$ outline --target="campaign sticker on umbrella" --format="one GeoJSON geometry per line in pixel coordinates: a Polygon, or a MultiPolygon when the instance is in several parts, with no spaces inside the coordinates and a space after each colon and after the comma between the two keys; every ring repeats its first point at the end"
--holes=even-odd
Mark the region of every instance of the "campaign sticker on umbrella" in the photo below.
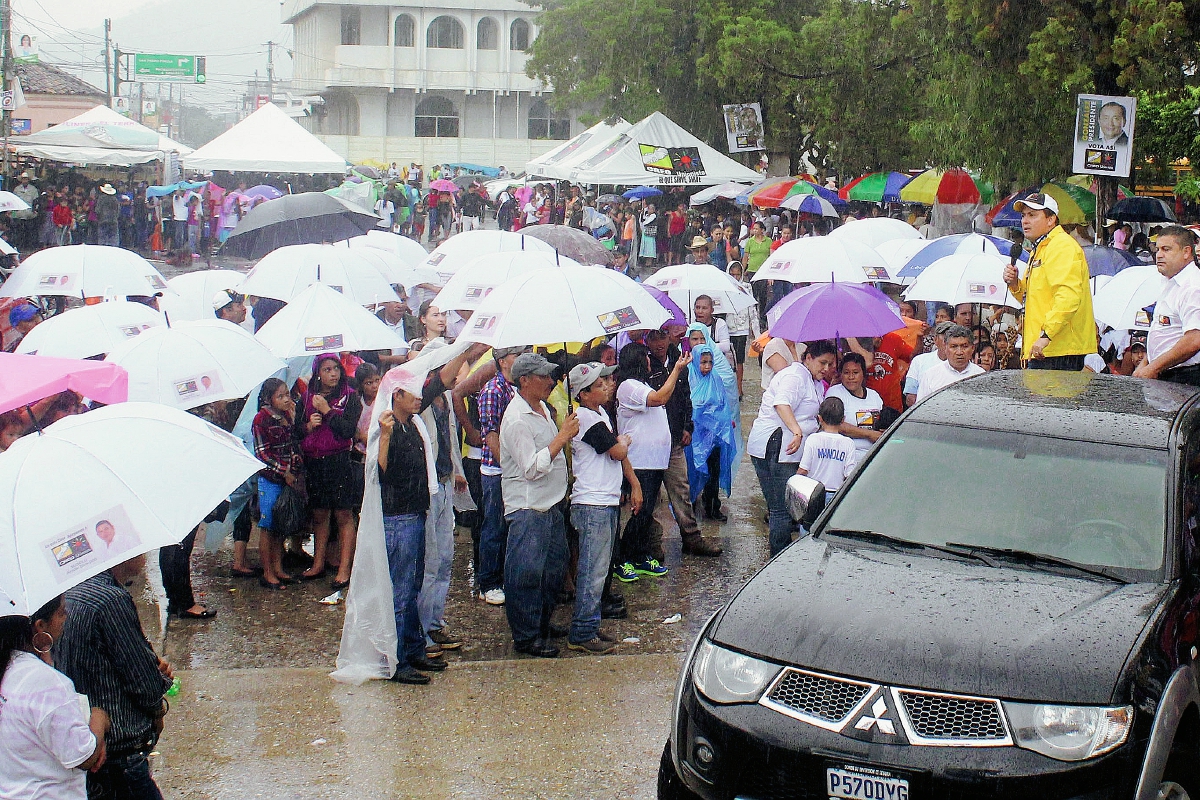
{"type": "Polygon", "coordinates": [[[305,352],[319,352],[338,351],[342,349],[344,340],[341,334],[333,335],[313,337],[305,337],[305,352]]]}
{"type": "Polygon", "coordinates": [[[499,314],[481,316],[474,315],[471,330],[477,333],[487,333],[493,330],[499,322],[503,315],[499,314]]]}
{"type": "Polygon", "coordinates": [[[791,261],[783,261],[781,262],[775,262],[766,266],[766,270],[769,272],[786,272],[791,266],[791,261]]]}
{"type": "Polygon", "coordinates": [[[130,325],[128,326],[121,326],[117,329],[127,338],[132,338],[138,335],[145,330],[147,330],[152,326],[144,325],[139,326],[135,325],[130,325]]]}
{"type": "Polygon", "coordinates": [[[41,543],[57,583],[62,584],[68,581],[73,574],[102,562],[115,563],[113,559],[141,545],[141,540],[122,505],[117,505],[64,532],[54,535],[41,543]]]}
{"type": "Polygon", "coordinates": [[[886,268],[882,267],[865,267],[864,265],[863,270],[867,278],[871,280],[886,281],[890,281],[890,276],[886,268]]]}
{"type": "Polygon", "coordinates": [[[161,290],[166,289],[168,285],[159,274],[153,273],[146,276],[147,280],[155,290],[161,290]]]}
{"type": "Polygon", "coordinates": [[[427,261],[427,266],[435,266],[439,264],[445,257],[446,253],[435,253],[431,254],[427,261]]]}
{"type": "Polygon", "coordinates": [[[220,392],[222,388],[219,376],[215,374],[204,374],[175,382],[176,395],[180,399],[192,399],[216,392],[220,392]]]}
{"type": "Polygon", "coordinates": [[[631,305],[624,308],[598,315],[597,318],[606,333],[612,333],[635,326],[641,322],[631,305]]]}
{"type": "Polygon", "coordinates": [[[58,288],[70,290],[74,290],[74,286],[77,276],[74,274],[43,274],[38,281],[38,288],[43,289],[54,289],[58,288]]]}
{"type": "Polygon", "coordinates": [[[472,285],[467,287],[464,293],[464,299],[474,301],[481,300],[487,297],[495,287],[494,286],[472,285]]]}

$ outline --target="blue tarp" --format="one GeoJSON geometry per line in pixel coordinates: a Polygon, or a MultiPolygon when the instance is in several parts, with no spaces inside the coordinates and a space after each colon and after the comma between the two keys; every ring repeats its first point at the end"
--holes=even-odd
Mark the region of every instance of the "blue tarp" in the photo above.
{"type": "Polygon", "coordinates": [[[498,178],[500,174],[499,168],[466,163],[449,163],[442,166],[452,169],[461,169],[470,173],[476,173],[493,178],[498,178]]]}
{"type": "Polygon", "coordinates": [[[191,190],[200,189],[206,186],[207,182],[203,181],[197,182],[190,182],[182,181],[174,184],[163,186],[151,186],[147,188],[146,195],[148,199],[169,195],[178,190],[191,190]]]}

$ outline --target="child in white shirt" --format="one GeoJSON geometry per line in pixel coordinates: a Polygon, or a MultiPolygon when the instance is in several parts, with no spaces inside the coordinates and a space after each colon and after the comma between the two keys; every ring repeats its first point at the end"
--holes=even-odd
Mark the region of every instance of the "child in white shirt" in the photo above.
{"type": "Polygon", "coordinates": [[[830,501],[857,464],[858,451],[854,440],[838,432],[844,418],[844,404],[838,397],[827,397],[820,405],[818,413],[819,430],[804,438],[802,458],[797,472],[822,483],[826,490],[826,501],[830,501]]]}

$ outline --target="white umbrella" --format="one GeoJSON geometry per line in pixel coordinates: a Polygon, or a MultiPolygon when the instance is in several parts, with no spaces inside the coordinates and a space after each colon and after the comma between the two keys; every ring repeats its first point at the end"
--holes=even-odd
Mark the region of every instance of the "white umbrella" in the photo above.
{"type": "Polygon", "coordinates": [[[894,276],[887,270],[885,260],[872,248],[854,241],[835,239],[830,235],[795,239],[784,244],[772,253],[754,275],[753,281],[772,279],[793,282],[837,282],[860,283],[875,281],[895,281],[894,276]]]}
{"type": "Polygon", "coordinates": [[[849,221],[832,231],[828,236],[846,241],[853,241],[873,247],[889,240],[900,238],[914,239],[921,238],[920,232],[912,226],[901,220],[885,217],[849,221]]]}
{"type": "Polygon", "coordinates": [[[272,298],[289,302],[309,286],[318,282],[333,287],[359,305],[370,305],[399,299],[387,280],[367,258],[359,255],[363,250],[319,244],[299,244],[281,247],[264,256],[246,276],[241,285],[241,291],[247,295],[272,298]]]}
{"type": "Polygon", "coordinates": [[[0,457],[0,615],[27,615],[61,593],[108,568],[147,551],[179,541],[262,464],[247,451],[241,440],[190,414],[154,404],[121,403],[59,420],[40,433],[23,436],[0,457]]]}
{"type": "Polygon", "coordinates": [[[217,292],[229,290],[240,292],[240,286],[245,274],[232,270],[217,269],[195,271],[171,278],[167,283],[175,292],[176,296],[167,295],[160,299],[160,309],[167,314],[171,322],[207,320],[215,318],[212,302],[213,297],[217,292]]]}
{"type": "Polygon", "coordinates": [[[165,321],[163,314],[141,303],[117,300],[69,310],[45,320],[30,331],[18,344],[17,353],[63,358],[82,359],[109,353],[120,345],[150,328],[163,325],[165,321]]]}
{"type": "Polygon", "coordinates": [[[216,401],[245,397],[264,380],[287,366],[248,332],[231,322],[215,319],[187,322],[151,329],[121,345],[108,354],[106,360],[122,367],[129,373],[129,398],[133,401],[152,402],[185,410],[216,401]]]}
{"type": "Polygon", "coordinates": [[[462,334],[468,341],[482,342],[497,347],[587,341],[600,336],[609,336],[623,330],[659,328],[671,315],[647,292],[631,279],[613,270],[581,266],[565,266],[554,270],[539,270],[513,278],[492,292],[475,311],[462,334]]]}
{"type": "MultiPolygon", "coordinates": [[[[513,251],[479,256],[466,264],[452,276],[433,301],[433,305],[442,310],[475,310],[492,291],[514,277],[536,270],[555,269],[558,265],[553,255],[538,251],[513,251]]],[[[580,266],[576,261],[560,256],[561,263],[573,266],[580,266]]]]}
{"type": "Polygon", "coordinates": [[[28,204],[18,196],[11,192],[7,191],[0,191],[0,212],[22,211],[31,208],[28,204]]]}
{"type": "Polygon", "coordinates": [[[29,256],[17,267],[0,288],[0,297],[55,296],[90,297],[119,296],[149,296],[161,292],[172,292],[163,277],[150,262],[131,251],[112,246],[79,244],[68,246],[47,248],[29,256]]]}
{"type": "Polygon", "coordinates": [[[409,266],[414,266],[424,260],[428,255],[428,251],[418,242],[408,237],[386,231],[372,230],[364,235],[353,237],[346,241],[349,247],[366,247],[384,250],[398,256],[409,266]]]}
{"type": "Polygon", "coordinates": [[[808,213],[818,213],[823,217],[837,219],[840,215],[831,202],[817,195],[798,194],[785,198],[780,204],[780,208],[808,213]]]}
{"type": "Polygon", "coordinates": [[[951,304],[968,303],[977,303],[1021,308],[1021,304],[1009,292],[1003,278],[1003,270],[1009,263],[1007,259],[988,253],[947,255],[927,266],[903,294],[905,298],[911,300],[938,301],[951,304]]]}
{"type": "Polygon", "coordinates": [[[1137,329],[1149,330],[1153,312],[1145,310],[1156,303],[1166,287],[1166,280],[1154,266],[1132,266],[1118,272],[1109,282],[1095,290],[1093,302],[1093,312],[1097,321],[1119,330],[1137,329]]]}
{"type": "Polygon", "coordinates": [[[691,319],[693,315],[695,297],[707,294],[713,301],[715,313],[736,313],[754,305],[755,298],[723,271],[710,264],[668,266],[660,269],[644,282],[666,293],[691,319]]]}
{"type": "Polygon", "coordinates": [[[482,255],[510,251],[536,251],[556,253],[552,246],[536,238],[499,230],[474,230],[454,235],[442,243],[417,266],[418,271],[428,270],[436,276],[436,285],[444,285],[456,271],[473,259],[482,255]]]}
{"type": "Polygon", "coordinates": [[[326,352],[394,349],[404,345],[396,333],[377,317],[325,284],[313,284],[298,295],[264,325],[255,337],[278,357],[287,359],[306,355],[313,356],[326,352]]]}

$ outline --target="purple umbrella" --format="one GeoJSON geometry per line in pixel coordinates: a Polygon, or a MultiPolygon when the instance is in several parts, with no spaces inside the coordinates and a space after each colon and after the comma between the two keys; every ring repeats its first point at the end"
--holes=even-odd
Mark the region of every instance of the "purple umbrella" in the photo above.
{"type": "Polygon", "coordinates": [[[252,197],[260,197],[266,200],[272,200],[283,196],[283,192],[272,186],[263,184],[257,185],[245,191],[245,195],[252,197]]]}
{"type": "Polygon", "coordinates": [[[793,341],[810,341],[850,337],[875,337],[904,328],[905,324],[898,314],[894,302],[872,286],[842,283],[819,283],[794,290],[776,304],[767,315],[771,335],[793,341]]]}
{"type": "Polygon", "coordinates": [[[654,297],[673,317],[663,325],[671,325],[686,326],[689,324],[686,316],[678,305],[664,292],[654,287],[644,283],[639,283],[640,286],[654,297]]]}

